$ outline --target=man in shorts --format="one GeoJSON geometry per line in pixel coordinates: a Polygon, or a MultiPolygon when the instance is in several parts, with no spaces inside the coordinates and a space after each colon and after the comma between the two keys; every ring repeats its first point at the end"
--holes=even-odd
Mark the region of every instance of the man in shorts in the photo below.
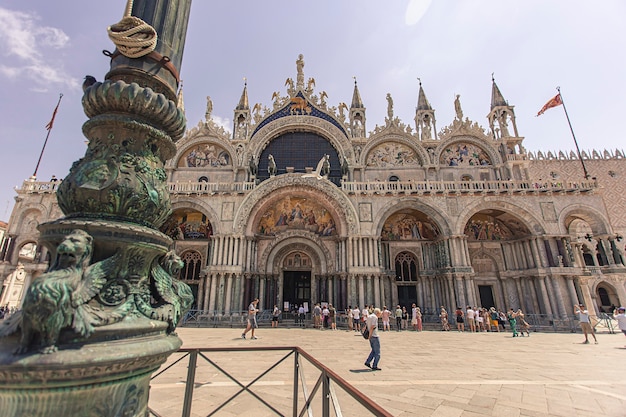
{"type": "Polygon", "coordinates": [[[578,315],[580,325],[585,337],[583,344],[589,344],[588,333],[592,335],[596,345],[598,342],[595,333],[591,325],[590,320],[589,313],[583,304],[574,305],[574,313],[578,315]]]}
{"type": "Polygon", "coordinates": [[[245,330],[241,335],[242,339],[246,339],[246,335],[248,331],[251,331],[251,339],[258,339],[254,334],[255,330],[258,326],[256,318],[258,310],[257,307],[259,300],[258,298],[255,298],[250,304],[248,308],[248,313],[247,326],[245,330]]]}
{"type": "Polygon", "coordinates": [[[272,315],[272,327],[278,327],[280,312],[281,314],[279,307],[278,309],[277,305],[274,305],[274,307],[272,315]]]}

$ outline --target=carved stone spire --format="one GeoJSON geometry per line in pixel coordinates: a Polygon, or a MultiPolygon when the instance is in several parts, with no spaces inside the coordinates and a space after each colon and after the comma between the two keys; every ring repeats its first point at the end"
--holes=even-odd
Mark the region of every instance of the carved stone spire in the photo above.
{"type": "Polygon", "coordinates": [[[359,90],[357,84],[356,77],[352,77],[354,78],[354,88],[351,106],[351,108],[364,108],[364,106],[362,102],[359,90]]]}
{"type": "Polygon", "coordinates": [[[350,108],[350,126],[353,139],[354,138],[365,137],[366,127],[365,106],[363,105],[357,84],[356,77],[352,77],[354,78],[354,88],[352,100],[350,108]]]}
{"type": "Polygon", "coordinates": [[[508,106],[508,104],[506,100],[505,100],[496,83],[495,84],[495,79],[492,78],[492,90],[491,105],[491,109],[492,111],[495,107],[502,106],[508,106]]]}
{"type": "Polygon", "coordinates": [[[240,100],[234,111],[233,139],[238,140],[242,140],[247,139],[250,125],[250,110],[247,89],[247,81],[244,76],[244,86],[240,100]]]}
{"type": "Polygon", "coordinates": [[[238,104],[235,110],[249,110],[249,103],[247,89],[247,81],[245,77],[244,78],[244,87],[238,104]]]}
{"type": "Polygon", "coordinates": [[[492,87],[491,110],[487,116],[494,139],[506,138],[512,136],[509,127],[509,123],[512,123],[514,137],[519,137],[515,119],[514,106],[510,106],[503,96],[492,75],[492,87]]]}
{"type": "Polygon", "coordinates": [[[420,86],[418,96],[418,100],[416,110],[415,123],[417,136],[420,140],[425,141],[435,139],[432,132],[436,132],[436,121],[433,108],[431,106],[425,94],[420,80],[419,82],[420,86]]]}

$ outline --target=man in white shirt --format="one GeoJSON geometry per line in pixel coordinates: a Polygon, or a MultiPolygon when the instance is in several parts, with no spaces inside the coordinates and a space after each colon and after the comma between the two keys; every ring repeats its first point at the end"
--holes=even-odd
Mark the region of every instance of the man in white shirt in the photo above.
{"type": "Polygon", "coordinates": [[[626,337],[626,308],[624,307],[620,307],[617,309],[618,313],[615,317],[618,323],[618,327],[624,334],[626,337]]]}
{"type": "Polygon", "coordinates": [[[475,316],[475,312],[472,308],[471,306],[467,306],[466,312],[466,316],[470,328],[470,332],[476,332],[475,316]]]}
{"type": "Polygon", "coordinates": [[[598,342],[595,333],[591,325],[588,311],[583,304],[574,305],[574,313],[578,315],[580,325],[585,337],[583,344],[589,344],[588,333],[592,335],[596,345],[598,342]]]}
{"type": "Polygon", "coordinates": [[[353,310],[353,326],[355,331],[359,331],[361,330],[360,319],[360,308],[359,310],[358,306],[355,306],[353,310]]]}
{"type": "Polygon", "coordinates": [[[248,315],[247,326],[245,330],[241,335],[242,339],[246,339],[246,333],[251,330],[251,339],[258,339],[255,335],[255,330],[258,326],[256,316],[258,311],[257,307],[259,300],[258,298],[255,298],[250,304],[248,308],[248,315]]]}
{"type": "Polygon", "coordinates": [[[364,364],[366,366],[374,371],[381,370],[378,366],[380,358],[380,342],[378,332],[378,320],[382,314],[380,308],[375,308],[373,313],[367,316],[366,325],[369,330],[369,339],[371,350],[369,355],[364,364]]]}

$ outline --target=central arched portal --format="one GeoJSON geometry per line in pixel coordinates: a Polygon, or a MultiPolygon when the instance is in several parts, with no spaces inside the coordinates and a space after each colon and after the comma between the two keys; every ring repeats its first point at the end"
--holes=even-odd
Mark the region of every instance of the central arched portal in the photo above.
{"type": "Polygon", "coordinates": [[[326,246],[330,243],[335,244],[334,240],[327,241],[312,233],[302,230],[298,231],[292,230],[276,236],[276,241],[267,247],[262,256],[268,261],[263,268],[266,275],[276,277],[278,281],[275,304],[284,311],[292,312],[302,305],[310,311],[315,303],[322,302],[329,302],[338,307],[343,304],[346,297],[346,284],[337,273],[333,273],[333,252],[326,246]]]}
{"type": "Polygon", "coordinates": [[[285,257],[283,263],[282,290],[283,310],[290,311],[297,310],[300,306],[304,306],[305,310],[309,310],[311,305],[311,282],[312,260],[306,253],[296,250],[285,257]]]}

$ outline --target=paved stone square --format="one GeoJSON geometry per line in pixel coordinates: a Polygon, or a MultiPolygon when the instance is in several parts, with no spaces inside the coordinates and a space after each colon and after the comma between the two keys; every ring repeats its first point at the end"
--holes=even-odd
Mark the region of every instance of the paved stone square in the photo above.
{"type": "MultiPolygon", "coordinates": [[[[626,337],[621,333],[610,334],[606,332],[598,334],[599,344],[580,344],[584,339],[581,333],[531,333],[530,337],[512,338],[510,333],[468,333],[431,331],[417,332],[410,331],[381,333],[382,358],[379,365],[383,371],[369,371],[362,365],[369,351],[369,344],[357,333],[344,330],[333,331],[282,327],[257,329],[258,340],[241,339],[241,328],[182,328],[176,329],[186,348],[202,347],[299,346],[344,378],[395,416],[475,417],[480,416],[514,417],[521,416],[599,416],[626,417],[626,337]]],[[[187,364],[176,367],[154,380],[151,388],[150,407],[167,416],[180,415],[187,364]]],[[[198,367],[192,416],[206,416],[211,410],[211,404],[218,391],[235,393],[238,387],[218,372],[198,367]]],[[[227,357],[228,372],[253,379],[276,361],[276,352],[256,352],[222,354],[222,363],[227,357]]],[[[263,379],[255,389],[270,400],[290,411],[291,395],[288,389],[293,377],[293,360],[284,369],[263,379]]],[[[218,416],[250,415],[255,417],[276,415],[258,401],[242,395],[233,405],[217,412],[218,416]]],[[[341,403],[344,417],[353,415],[348,400],[341,403]]]]}

